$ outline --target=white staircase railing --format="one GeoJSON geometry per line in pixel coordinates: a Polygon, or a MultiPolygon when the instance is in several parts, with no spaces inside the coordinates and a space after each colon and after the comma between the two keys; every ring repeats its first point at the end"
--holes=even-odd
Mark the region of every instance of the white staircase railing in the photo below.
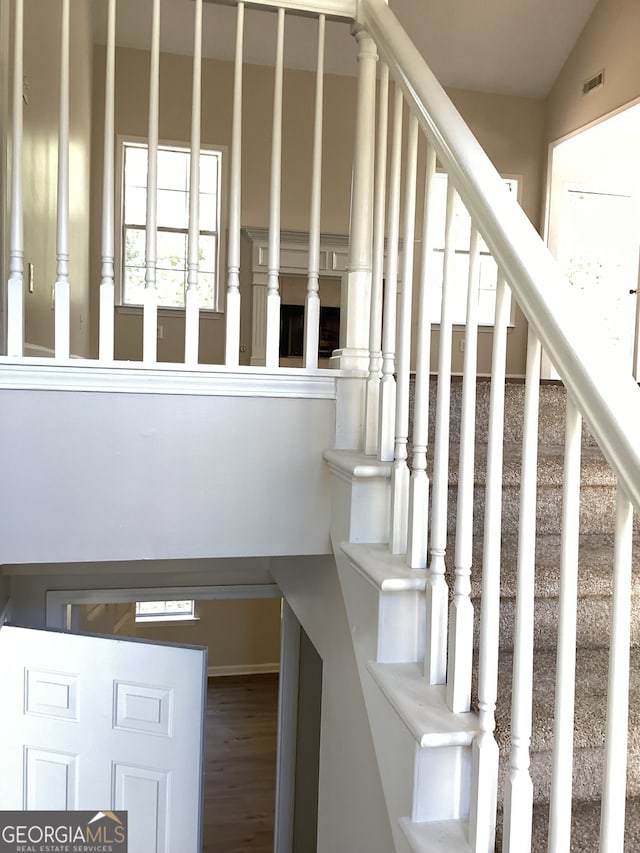
{"type": "MultiPolygon", "coordinates": [[[[529,334],[519,526],[516,639],[514,647],[510,774],[505,789],[503,838],[506,850],[528,851],[533,804],[530,759],[536,516],[536,439],[541,348],[548,353],[568,392],[553,775],[549,825],[549,849],[567,849],[570,809],[576,628],[575,624],[580,498],[580,433],[584,418],[618,480],[609,705],[600,849],[622,850],[629,666],[629,594],[633,517],[640,509],[640,454],[636,437],[640,416],[640,389],[603,347],[594,349],[592,326],[576,312],[567,283],[544,245],[384,0],[361,0],[356,4],[339,0],[264,0],[260,5],[276,10],[277,28],[270,181],[268,271],[263,327],[267,369],[278,369],[280,325],[280,233],[284,50],[287,14],[301,12],[317,17],[317,58],[310,195],[309,243],[303,370],[316,371],[320,316],[318,280],[321,208],[325,18],[354,22],[359,64],[349,257],[342,287],[341,343],[333,362],[363,380],[350,409],[361,449],[393,465],[390,552],[405,555],[409,568],[427,569],[425,683],[444,684],[451,713],[469,710],[472,700],[473,612],[470,583],[473,573],[482,573],[477,701],[480,732],[473,745],[473,774],[468,836],[473,853],[487,853],[494,848],[498,789],[498,748],[494,734],[498,682],[505,380],[512,300],[526,319],[529,334]],[[496,263],[491,390],[487,451],[482,566],[472,566],[477,427],[475,415],[479,286],[488,254],[496,263]],[[449,474],[453,302],[460,256],[465,254],[466,323],[459,481],[456,507],[452,507],[449,474]],[[437,182],[442,171],[448,179],[441,272],[434,273],[437,182]],[[438,380],[435,413],[429,412],[432,332],[438,327],[438,380]],[[455,574],[451,589],[447,577],[448,528],[456,516],[455,574]],[[461,251],[455,220],[461,204],[470,216],[469,241],[461,251]],[[410,372],[414,366],[416,390],[413,429],[410,433],[410,372]],[[403,174],[403,116],[408,116],[403,174]],[[429,422],[435,423],[433,447],[429,447],[429,422]],[[426,164],[424,182],[419,164],[424,149],[426,164]],[[416,230],[421,234],[421,253],[415,252],[416,230]]],[[[115,195],[116,0],[109,0],[106,58],[105,116],[98,365],[114,364],[114,309],[117,277],[115,195]]],[[[22,174],[23,0],[14,0],[10,274],[7,289],[8,359],[22,357],[24,349],[24,268],[22,174]]],[[[225,325],[225,364],[238,368],[242,306],[240,295],[244,2],[238,2],[231,141],[225,325]]],[[[161,0],[154,0],[150,66],[143,328],[144,368],[157,366],[158,293],[156,285],[157,177],[161,0]]],[[[71,351],[68,251],[69,51],[68,0],[62,0],[57,271],[55,290],[55,361],[66,362],[71,351]]],[[[191,128],[191,193],[185,335],[185,367],[198,362],[200,317],[197,185],[201,138],[202,0],[195,0],[193,29],[194,41],[191,128]]]]}
{"type": "MultiPolygon", "coordinates": [[[[258,323],[264,346],[252,364],[262,362],[271,370],[280,368],[281,300],[280,296],[282,179],[283,122],[286,25],[288,15],[313,16],[317,29],[317,63],[309,183],[310,213],[308,222],[297,223],[297,230],[308,234],[308,260],[304,304],[304,344],[300,367],[308,372],[317,372],[321,330],[320,257],[322,206],[325,33],[327,16],[348,28],[353,20],[354,4],[340,0],[324,2],[268,2],[257,4],[277,16],[271,135],[265,126],[265,148],[271,150],[267,222],[243,222],[242,185],[244,35],[246,4],[237,2],[233,89],[229,91],[231,114],[228,191],[226,173],[219,190],[229,209],[220,219],[228,224],[227,268],[215,270],[225,322],[215,324],[217,336],[224,327],[223,364],[234,369],[241,363],[241,319],[263,311],[258,323]],[[268,281],[264,303],[241,304],[241,227],[268,226],[268,281]]],[[[60,12],[60,48],[56,241],[56,279],[52,295],[53,348],[45,340],[25,340],[25,326],[46,327],[46,317],[31,323],[24,313],[35,310],[26,295],[24,260],[23,100],[24,0],[11,0],[12,34],[11,43],[12,81],[10,238],[6,303],[8,358],[23,358],[28,344],[45,353],[49,350],[57,362],[66,362],[74,352],[73,297],[77,287],[70,274],[70,247],[79,245],[69,214],[70,157],[69,106],[70,81],[77,72],[70,60],[70,0],[55,0],[55,10],[60,12]]],[[[115,109],[123,84],[118,77],[117,23],[126,0],[107,0],[103,147],[95,161],[102,160],[102,194],[98,340],[94,344],[101,366],[114,364],[118,336],[117,309],[123,305],[124,243],[116,201],[119,197],[116,137],[120,132],[115,109]]],[[[163,14],[169,0],[153,0],[145,11],[150,23],[147,131],[146,211],[142,230],[144,287],[136,309],[142,316],[142,367],[157,366],[163,303],[160,287],[161,266],[159,156],[163,110],[161,95],[161,41],[163,14]]],[[[200,153],[203,147],[202,120],[207,107],[203,83],[203,19],[209,5],[197,0],[192,5],[193,17],[184,23],[193,33],[191,90],[179,94],[190,105],[190,130],[184,129],[189,148],[188,209],[184,259],[184,367],[198,366],[203,312],[200,177],[200,153]]],[[[370,211],[356,211],[351,222],[351,270],[358,281],[371,273],[371,247],[367,244],[370,211]]],[[[375,48],[363,29],[358,37],[365,90],[375,75],[375,48]]],[[[361,339],[369,324],[361,320],[345,333],[345,352],[358,361],[369,348],[361,339]]],[[[369,165],[361,156],[356,160],[355,193],[373,199],[369,165]]],[[[361,125],[360,140],[374,152],[361,125]]],[[[245,283],[252,270],[243,270],[245,283]]],[[[370,123],[374,112],[368,107],[370,123]]]]}
{"type": "MultiPolygon", "coordinates": [[[[386,87],[387,69],[394,85],[395,121],[389,176],[387,219],[388,246],[395,252],[400,189],[399,135],[403,104],[409,115],[404,197],[404,270],[411,279],[416,192],[414,128],[419,125],[426,156],[422,255],[417,319],[398,318],[396,342],[387,326],[382,350],[388,360],[395,358],[397,392],[390,388],[392,369],[384,365],[379,415],[380,436],[393,421],[389,408],[396,406],[391,553],[406,552],[409,567],[427,567],[425,679],[432,684],[445,682],[450,710],[467,711],[471,700],[473,629],[470,576],[478,572],[482,579],[477,699],[480,731],[472,749],[472,785],[468,838],[473,853],[487,853],[495,848],[499,750],[494,736],[499,654],[502,492],[506,362],[512,299],[529,325],[520,497],[515,637],[514,641],[510,771],[504,787],[503,850],[530,851],[533,799],[529,752],[532,731],[533,629],[536,529],[538,417],[541,349],[546,349],[568,392],[560,608],[553,773],[549,827],[549,850],[568,850],[571,811],[573,714],[576,638],[576,581],[578,560],[581,422],[584,418],[618,480],[609,705],[602,804],[601,850],[623,849],[626,770],[631,546],[633,513],[640,511],[640,457],[636,439],[640,412],[640,389],[607,347],[593,348],[598,329],[575,310],[566,279],[387,5],[379,0],[361,0],[358,18],[375,40],[384,70],[381,79],[386,87]],[[460,460],[456,507],[452,507],[449,478],[449,437],[454,259],[462,251],[467,257],[467,296],[460,460]],[[475,425],[475,389],[480,266],[479,245],[494,258],[497,272],[488,435],[480,436],[475,425]],[[439,274],[430,266],[432,177],[437,165],[448,180],[443,265],[439,274]],[[473,537],[474,448],[479,439],[487,442],[482,565],[472,567],[473,537]],[[406,359],[412,330],[417,334],[412,476],[405,477],[406,359]],[[431,452],[426,445],[430,336],[432,324],[439,333],[435,441],[431,452]],[[450,516],[456,516],[455,584],[449,590],[445,570],[450,516]],[[463,249],[453,226],[458,196],[470,218],[470,233],[463,249]],[[432,456],[430,518],[427,511],[426,455],[432,456]],[[427,313],[425,307],[436,302],[442,292],[440,316],[427,313]]],[[[392,319],[396,269],[394,256],[389,258],[385,309],[392,319]]],[[[402,281],[401,312],[411,303],[410,283],[402,281]]],[[[377,449],[380,460],[389,461],[389,437],[377,449]]]]}

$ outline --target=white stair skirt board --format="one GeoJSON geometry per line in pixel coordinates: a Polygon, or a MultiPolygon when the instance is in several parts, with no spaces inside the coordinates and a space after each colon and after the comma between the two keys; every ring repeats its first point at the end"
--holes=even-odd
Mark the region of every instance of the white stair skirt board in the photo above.
{"type": "Polygon", "coordinates": [[[374,656],[377,661],[382,663],[420,661],[424,654],[425,619],[421,601],[425,591],[426,573],[422,570],[413,570],[408,568],[403,557],[391,555],[385,545],[361,545],[350,543],[342,543],[342,550],[349,560],[352,570],[350,582],[345,578],[344,583],[354,587],[354,601],[352,608],[357,606],[356,595],[371,600],[372,617],[376,614],[373,596],[377,596],[377,639],[376,648],[370,650],[369,657],[374,656]],[[370,589],[361,589],[363,581],[370,589]]]}
{"type": "Polygon", "coordinates": [[[439,821],[424,823],[415,822],[407,818],[400,818],[400,824],[412,850],[416,853],[471,853],[471,848],[468,843],[467,836],[467,822],[462,820],[439,821]]]}

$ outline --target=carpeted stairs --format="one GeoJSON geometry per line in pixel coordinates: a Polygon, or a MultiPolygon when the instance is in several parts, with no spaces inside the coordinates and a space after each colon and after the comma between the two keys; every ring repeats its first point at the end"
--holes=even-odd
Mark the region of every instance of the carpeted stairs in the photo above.
{"type": "MultiPolygon", "coordinates": [[[[583,428],[581,484],[579,587],[576,668],[572,853],[596,853],[598,846],[607,692],[615,512],[615,479],[587,429],[583,428]]],[[[552,753],[558,607],[564,440],[565,390],[559,383],[541,385],[538,471],[533,722],[531,765],[535,803],[533,853],[546,852],[552,753]]],[[[524,405],[524,383],[508,382],[506,390],[503,505],[503,539],[501,577],[501,655],[499,667],[499,697],[496,718],[496,738],[501,750],[499,802],[509,770],[512,656],[514,630],[522,416],[524,405]]],[[[627,787],[628,794],[625,851],[640,851],[640,660],[636,652],[640,642],[640,576],[636,570],[633,584],[627,787]]],[[[477,381],[476,480],[474,508],[474,563],[472,571],[472,595],[476,612],[476,635],[479,622],[486,448],[490,382],[477,381]]],[[[449,585],[452,589],[461,387],[461,381],[452,384],[450,435],[449,585]]],[[[432,383],[430,405],[431,447],[435,417],[435,382],[432,383]]],[[[501,850],[501,818],[499,814],[496,850],[501,850]]],[[[637,540],[634,549],[634,568],[640,568],[637,540]]]]}

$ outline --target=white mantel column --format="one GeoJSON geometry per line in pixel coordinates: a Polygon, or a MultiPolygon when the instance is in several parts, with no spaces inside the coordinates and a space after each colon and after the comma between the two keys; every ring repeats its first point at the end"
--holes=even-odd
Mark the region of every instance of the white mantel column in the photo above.
{"type": "Polygon", "coordinates": [[[343,369],[368,371],[369,362],[369,329],[372,265],[373,210],[374,202],[374,162],[375,104],[377,48],[371,36],[359,25],[355,23],[353,32],[358,44],[358,77],[356,125],[351,200],[349,260],[342,281],[340,349],[336,350],[332,358],[332,366],[343,369]]]}

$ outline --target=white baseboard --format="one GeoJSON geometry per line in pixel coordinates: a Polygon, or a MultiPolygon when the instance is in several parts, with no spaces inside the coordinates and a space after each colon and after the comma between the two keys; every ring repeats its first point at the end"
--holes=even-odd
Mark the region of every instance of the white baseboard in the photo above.
{"type": "Polygon", "coordinates": [[[208,677],[214,677],[244,675],[251,675],[273,673],[278,673],[280,668],[279,662],[271,663],[239,665],[221,665],[208,667],[207,673],[208,677]]]}

